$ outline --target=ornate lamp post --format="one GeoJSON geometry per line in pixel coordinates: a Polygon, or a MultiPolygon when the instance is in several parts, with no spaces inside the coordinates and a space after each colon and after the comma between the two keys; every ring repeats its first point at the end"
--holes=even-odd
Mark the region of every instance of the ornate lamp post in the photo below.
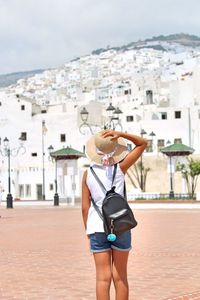
{"type": "MultiPolygon", "coordinates": [[[[108,129],[107,128],[115,130],[115,129],[119,125],[122,131],[122,126],[120,120],[120,116],[123,112],[118,108],[120,107],[115,108],[111,102],[107,108],[106,107],[107,117],[108,121],[102,126],[104,130],[105,129],[108,129]]],[[[80,125],[79,129],[82,134],[85,134],[83,130],[83,128],[87,128],[89,129],[91,134],[94,134],[95,130],[96,129],[101,130],[102,128],[97,125],[93,125],[93,126],[90,124],[88,122],[89,113],[85,107],[84,106],[80,112],[81,119],[83,123],[80,125]]]]}
{"type": "Polygon", "coordinates": [[[85,107],[84,106],[80,113],[81,115],[82,121],[85,123],[87,123],[89,113],[85,107]]]}
{"type": "MultiPolygon", "coordinates": [[[[156,135],[153,131],[148,135],[151,137],[151,138],[153,142],[153,139],[156,135]]],[[[153,149],[152,148],[152,150],[153,150],[153,149]]]]}
{"type": "Polygon", "coordinates": [[[45,122],[46,121],[42,120],[42,183],[43,181],[42,186],[42,200],[45,200],[46,196],[45,195],[45,166],[44,161],[45,157],[44,142],[44,136],[46,135],[47,131],[46,124],[45,126],[45,122]]]}
{"type": "MultiPolygon", "coordinates": [[[[91,134],[94,134],[93,130],[89,123],[88,122],[89,113],[85,107],[84,106],[80,112],[81,118],[81,119],[83,123],[80,125],[79,130],[82,134],[86,134],[85,133],[83,129],[86,128],[84,129],[89,129],[91,134]]],[[[96,125],[95,127],[97,127],[96,125]]]]}
{"type": "Polygon", "coordinates": [[[11,156],[16,156],[18,155],[20,150],[22,150],[22,154],[26,153],[24,152],[26,151],[24,146],[23,145],[22,139],[21,137],[19,138],[20,144],[17,148],[10,148],[9,140],[6,136],[3,141],[3,148],[0,148],[0,152],[2,156],[4,156],[8,158],[8,192],[6,200],[7,200],[7,208],[13,208],[13,197],[11,193],[11,156]]]}
{"type": "Polygon", "coordinates": [[[108,128],[112,128],[114,131],[117,126],[120,126],[121,131],[122,129],[122,127],[120,121],[120,116],[122,113],[122,111],[118,108],[120,107],[115,108],[112,104],[113,103],[110,103],[106,110],[108,113],[108,120],[109,120],[108,124],[104,127],[108,128]]]}
{"type": "Polygon", "coordinates": [[[59,206],[59,198],[57,186],[57,160],[55,156],[54,158],[51,154],[53,153],[54,148],[51,144],[48,148],[51,159],[55,161],[55,187],[54,202],[54,206],[59,206]]]}
{"type": "MultiPolygon", "coordinates": [[[[141,187],[141,191],[143,191],[144,187],[143,181],[144,177],[143,170],[143,156],[142,154],[140,158],[141,168],[140,177],[141,187]]],[[[141,137],[142,137],[146,134],[147,134],[145,130],[143,128],[140,133],[141,137]]]]}
{"type": "Polygon", "coordinates": [[[108,124],[106,125],[105,126],[109,128],[111,128],[112,119],[113,117],[113,113],[115,110],[115,108],[112,104],[111,102],[108,107],[106,109],[108,116],[108,124]]]}

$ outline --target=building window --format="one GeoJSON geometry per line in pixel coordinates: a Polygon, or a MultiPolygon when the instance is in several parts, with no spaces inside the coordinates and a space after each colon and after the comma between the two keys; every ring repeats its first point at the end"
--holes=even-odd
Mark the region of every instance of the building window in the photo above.
{"type": "Polygon", "coordinates": [[[164,148],[165,144],[165,140],[163,139],[158,139],[157,144],[158,150],[161,150],[159,149],[164,148]]]}
{"type": "Polygon", "coordinates": [[[153,141],[152,140],[148,140],[147,149],[146,147],[146,152],[153,152],[153,141]]]}
{"type": "Polygon", "coordinates": [[[174,140],[174,144],[181,144],[182,143],[182,139],[180,138],[175,138],[174,140]]]}
{"type": "Polygon", "coordinates": [[[20,183],[19,188],[19,197],[22,198],[24,197],[24,185],[21,185],[20,183]]]}
{"type": "Polygon", "coordinates": [[[25,132],[21,132],[21,140],[26,141],[27,139],[27,133],[25,132]]]}
{"type": "Polygon", "coordinates": [[[175,111],[175,119],[180,119],[181,117],[181,111],[175,111]]]}
{"type": "Polygon", "coordinates": [[[60,137],[60,141],[62,142],[66,142],[66,135],[65,134],[61,134],[60,137]]]}
{"type": "Polygon", "coordinates": [[[132,94],[131,93],[131,89],[126,90],[124,91],[124,95],[132,94]]]}
{"type": "Polygon", "coordinates": [[[147,90],[146,93],[146,103],[149,104],[153,104],[153,91],[151,90],[147,90]]]}
{"type": "Polygon", "coordinates": [[[165,112],[161,112],[161,119],[163,120],[167,119],[167,113],[165,112]]]}
{"type": "Polygon", "coordinates": [[[127,116],[126,119],[127,122],[133,122],[134,121],[134,117],[132,116],[127,116]]]}
{"type": "Polygon", "coordinates": [[[26,197],[31,197],[31,185],[30,184],[26,184],[25,187],[25,193],[26,197]]]}
{"type": "Polygon", "coordinates": [[[51,184],[53,183],[49,184],[49,190],[52,191],[53,189],[53,184],[51,184]]]}
{"type": "Polygon", "coordinates": [[[46,109],[42,109],[41,112],[43,114],[47,113],[47,110],[46,109]]]}
{"type": "Polygon", "coordinates": [[[33,157],[37,157],[37,152],[33,152],[35,153],[31,153],[32,158],[33,157]]]}
{"type": "Polygon", "coordinates": [[[21,110],[25,110],[25,105],[21,105],[21,110]]]}

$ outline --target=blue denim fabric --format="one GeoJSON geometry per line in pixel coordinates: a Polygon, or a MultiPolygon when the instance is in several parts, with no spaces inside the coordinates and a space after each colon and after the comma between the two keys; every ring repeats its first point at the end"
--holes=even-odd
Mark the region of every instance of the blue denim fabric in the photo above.
{"type": "Polygon", "coordinates": [[[90,234],[90,248],[91,252],[95,253],[96,252],[101,252],[108,251],[112,249],[115,249],[121,251],[127,251],[131,250],[131,231],[126,231],[128,232],[125,232],[119,236],[117,238],[114,242],[110,242],[107,240],[107,236],[105,233],[101,232],[97,232],[93,234],[90,234]]]}

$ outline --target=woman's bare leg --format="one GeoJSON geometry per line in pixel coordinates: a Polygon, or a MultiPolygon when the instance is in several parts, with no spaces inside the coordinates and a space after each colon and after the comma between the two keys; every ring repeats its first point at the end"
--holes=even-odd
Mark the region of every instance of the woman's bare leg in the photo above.
{"type": "Polygon", "coordinates": [[[112,278],[111,265],[111,251],[104,251],[106,252],[94,253],[95,264],[96,266],[96,299],[99,300],[110,300],[110,287],[112,278]]]}
{"type": "Polygon", "coordinates": [[[127,265],[129,252],[127,251],[122,251],[114,250],[113,248],[112,252],[113,266],[112,270],[113,280],[116,292],[116,300],[128,300],[129,298],[129,291],[127,275],[127,265]]]}

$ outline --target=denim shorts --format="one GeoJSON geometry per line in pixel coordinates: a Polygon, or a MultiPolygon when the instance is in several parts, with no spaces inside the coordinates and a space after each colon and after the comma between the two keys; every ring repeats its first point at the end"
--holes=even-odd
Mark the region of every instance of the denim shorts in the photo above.
{"type": "Polygon", "coordinates": [[[131,250],[131,231],[127,231],[125,232],[119,236],[117,238],[114,242],[111,242],[107,240],[107,235],[103,232],[97,232],[93,234],[90,234],[90,249],[92,253],[102,252],[106,251],[110,251],[111,249],[115,249],[121,251],[127,251],[131,250]]]}

